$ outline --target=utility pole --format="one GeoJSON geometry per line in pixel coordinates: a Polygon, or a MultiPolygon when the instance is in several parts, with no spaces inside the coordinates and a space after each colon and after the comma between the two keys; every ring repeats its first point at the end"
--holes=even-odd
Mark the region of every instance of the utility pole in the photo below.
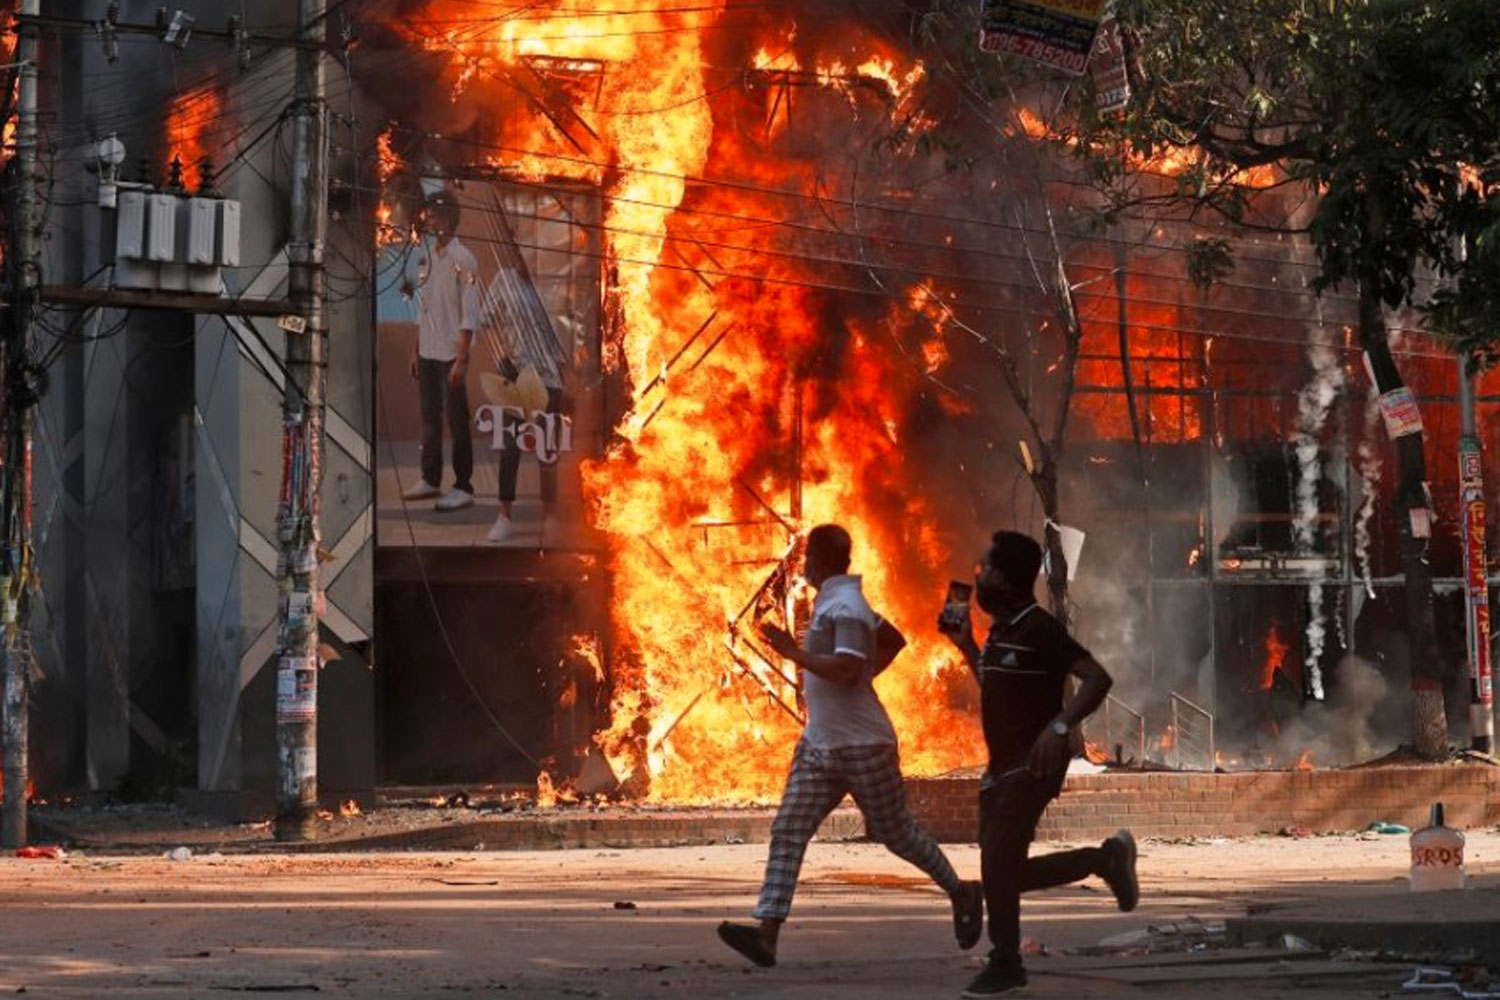
{"type": "Polygon", "coordinates": [[[274,836],[279,840],[305,840],[314,837],[317,811],[317,697],[319,664],[319,619],[322,603],[319,582],[319,496],[322,474],[327,339],[324,260],[327,210],[327,140],[324,61],[321,44],[325,36],[325,0],[298,0],[298,39],[305,43],[297,48],[294,101],[292,111],[293,153],[289,258],[289,296],[294,312],[286,337],[287,383],[283,406],[283,475],[278,515],[280,592],[282,604],[277,669],[277,811],[274,836]]]}
{"type": "Polygon", "coordinates": [[[1485,514],[1481,448],[1476,427],[1474,380],[1469,368],[1471,358],[1468,351],[1459,354],[1459,399],[1461,415],[1461,432],[1459,448],[1459,468],[1461,536],[1465,582],[1465,600],[1470,688],[1471,748],[1488,753],[1493,746],[1494,726],[1485,514]]]}
{"type": "Polygon", "coordinates": [[[27,840],[29,648],[28,617],[25,613],[30,569],[29,480],[30,406],[34,403],[26,366],[34,335],[39,273],[38,250],[38,35],[36,26],[24,19],[38,14],[40,0],[22,0],[16,59],[19,65],[11,230],[9,243],[11,282],[10,314],[4,346],[4,387],[3,483],[0,487],[0,546],[0,626],[4,632],[3,733],[3,801],[0,805],[0,846],[23,846],[27,840]]]}

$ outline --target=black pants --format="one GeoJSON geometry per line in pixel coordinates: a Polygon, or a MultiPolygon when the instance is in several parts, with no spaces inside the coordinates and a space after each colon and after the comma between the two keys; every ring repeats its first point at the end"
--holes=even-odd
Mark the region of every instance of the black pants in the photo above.
{"type": "Polygon", "coordinates": [[[992,965],[1013,966],[1020,965],[1020,893],[1078,882],[1103,870],[1104,852],[1099,848],[1078,849],[1035,857],[1027,857],[1037,824],[1050,801],[1061,791],[1060,783],[1044,782],[1022,766],[992,780],[980,794],[980,838],[982,878],[989,919],[989,935],[992,947],[989,959],[992,965]]]}
{"type": "Polygon", "coordinates": [[[448,379],[454,362],[420,358],[418,366],[418,382],[422,435],[420,464],[422,477],[429,485],[440,486],[442,481],[443,451],[442,446],[444,412],[452,442],[452,463],[455,479],[455,488],[472,494],[473,451],[469,425],[469,410],[466,385],[451,386],[448,379]]]}
{"type": "MultiPolygon", "coordinates": [[[[513,503],[516,497],[517,480],[522,451],[512,435],[507,441],[507,445],[501,452],[499,463],[499,500],[503,503],[513,503]]],[[[539,463],[541,502],[548,507],[556,503],[558,491],[558,461],[547,463],[539,463]]],[[[548,387],[546,412],[550,414],[561,413],[563,408],[563,394],[561,389],[548,387]]]]}

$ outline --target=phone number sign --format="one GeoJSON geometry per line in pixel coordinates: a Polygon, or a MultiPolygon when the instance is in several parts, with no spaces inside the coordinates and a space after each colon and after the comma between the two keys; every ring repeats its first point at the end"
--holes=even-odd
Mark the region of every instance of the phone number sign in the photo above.
{"type": "Polygon", "coordinates": [[[1082,75],[1086,70],[1090,53],[1101,21],[1109,5],[1107,0],[985,0],[982,15],[980,45],[982,50],[1013,54],[1074,75],[1082,75]]]}

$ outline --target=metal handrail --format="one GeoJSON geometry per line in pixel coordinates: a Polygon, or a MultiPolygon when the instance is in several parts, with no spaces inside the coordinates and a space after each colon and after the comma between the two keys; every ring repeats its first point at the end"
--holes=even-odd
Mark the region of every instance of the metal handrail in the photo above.
{"type": "Polygon", "coordinates": [[[1145,767],[1145,717],[1112,695],[1108,695],[1101,710],[1104,733],[1103,744],[1106,752],[1113,751],[1118,764],[1124,764],[1124,746],[1133,745],[1135,749],[1135,767],[1145,767]]]}
{"type": "Polygon", "coordinates": [[[1201,752],[1202,770],[1211,772],[1215,766],[1214,715],[1182,695],[1172,691],[1170,698],[1171,726],[1173,735],[1172,760],[1166,761],[1169,765],[1181,770],[1192,755],[1184,754],[1184,749],[1201,752]]]}

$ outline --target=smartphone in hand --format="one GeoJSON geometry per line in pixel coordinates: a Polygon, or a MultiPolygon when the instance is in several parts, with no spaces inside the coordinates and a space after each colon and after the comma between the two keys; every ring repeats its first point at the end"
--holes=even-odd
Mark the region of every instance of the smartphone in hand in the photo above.
{"type": "Polygon", "coordinates": [[[952,580],[949,585],[946,599],[939,617],[939,626],[941,631],[956,633],[961,631],[969,620],[969,604],[973,589],[972,584],[952,580]]]}

